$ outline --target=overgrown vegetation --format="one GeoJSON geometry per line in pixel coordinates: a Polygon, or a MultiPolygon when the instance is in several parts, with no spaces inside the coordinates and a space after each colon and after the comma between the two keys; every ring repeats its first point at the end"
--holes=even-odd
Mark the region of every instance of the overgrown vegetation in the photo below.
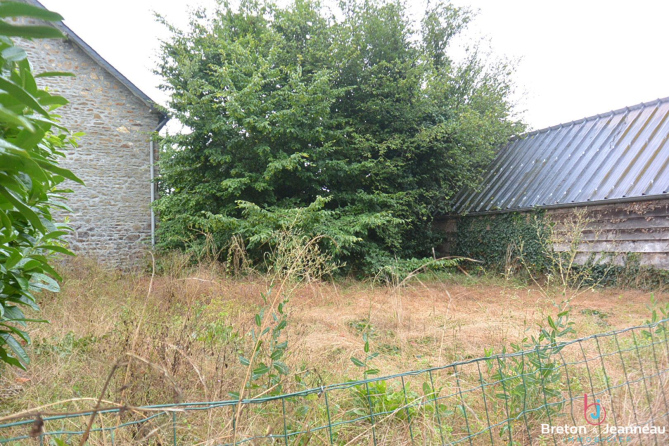
{"type": "Polygon", "coordinates": [[[409,4],[398,0],[376,1],[353,0],[342,2],[332,11],[318,1],[299,1],[282,8],[269,2],[242,1],[237,11],[224,2],[212,16],[196,11],[187,30],[170,29],[173,35],[163,46],[159,73],[165,80],[163,88],[171,94],[169,113],[186,127],[188,133],[168,136],[162,145],[159,210],[162,216],[159,231],[162,248],[198,248],[210,233],[225,259],[232,236],[241,236],[251,259],[259,264],[275,242],[272,235],[301,212],[297,227],[308,236],[322,236],[321,247],[347,269],[372,274],[397,259],[427,258],[442,236],[430,226],[434,215],[449,210],[449,199],[464,186],[473,184],[500,144],[524,128],[512,115],[510,76],[513,68],[505,62],[487,62],[476,48],[470,50],[462,63],[449,58],[451,41],[469,22],[473,12],[444,2],[431,3],[419,23],[410,19],[409,4]]]}
{"type": "Polygon", "coordinates": [[[640,264],[640,255],[636,253],[601,252],[588,248],[600,239],[601,233],[584,207],[564,215],[561,221],[555,221],[543,211],[520,213],[516,212],[459,218],[457,222],[457,236],[454,246],[454,253],[482,261],[482,265],[463,263],[468,269],[490,274],[501,274],[509,278],[513,276],[530,281],[541,288],[560,288],[563,295],[569,294],[569,289],[580,294],[595,287],[627,287],[646,290],[668,289],[668,271],[640,264]],[[588,233],[592,236],[588,239],[584,236],[588,233]]]}
{"type": "MultiPolygon", "coordinates": [[[[69,171],[58,166],[59,159],[63,157],[65,148],[76,146],[75,137],[59,124],[55,109],[68,103],[66,99],[37,86],[36,78],[69,75],[57,72],[33,73],[25,50],[14,44],[10,37],[33,38],[59,38],[64,36],[56,29],[48,26],[15,25],[0,19],[0,220],[1,224],[0,235],[0,373],[4,362],[24,369],[30,358],[23,347],[31,340],[25,329],[27,322],[38,322],[24,316],[24,308],[38,309],[35,293],[45,290],[58,292],[60,276],[50,265],[50,255],[54,253],[72,254],[64,246],[61,239],[70,229],[58,221],[51,212],[55,209],[67,210],[61,184],[66,178],[81,183],[79,179],[69,171]]],[[[1,2],[0,7],[0,18],[28,17],[49,21],[63,20],[60,15],[35,6],[12,2],[1,2]]]]}
{"type": "MultiPolygon", "coordinates": [[[[164,266],[158,275],[119,273],[80,258],[61,272],[65,278],[62,293],[45,293],[43,312],[52,322],[34,328],[35,347],[28,352],[33,360],[27,371],[12,370],[0,377],[0,418],[12,413],[49,404],[48,412],[73,412],[90,409],[102,395],[103,406],[115,403],[131,407],[148,404],[232,400],[242,388],[247,398],[261,398],[279,393],[291,393],[337,383],[433,367],[496,353],[513,344],[534,349],[533,337],[543,336],[539,344],[541,358],[525,356],[523,363],[506,358],[501,366],[494,358],[490,371],[481,361],[481,378],[474,363],[434,373],[384,379],[367,385],[357,383],[329,394],[330,414],[325,411],[325,395],[316,394],[279,401],[244,406],[236,423],[239,440],[251,435],[282,434],[284,427],[295,434],[289,444],[319,444],[324,431],[310,430],[331,423],[347,422],[332,428],[334,443],[366,443],[372,440],[373,423],[378,444],[401,444],[409,442],[408,424],[412,422],[415,442],[429,444],[452,443],[467,435],[467,422],[473,433],[486,426],[487,414],[494,423],[515,415],[510,436],[520,443],[537,433],[538,424],[546,421],[544,398],[556,408],[569,390],[576,396],[589,391],[589,381],[580,351],[557,351],[557,342],[575,337],[574,333],[553,336],[552,321],[560,334],[567,322],[554,316],[561,310],[542,291],[534,287],[512,288],[504,278],[466,276],[441,272],[419,275],[399,286],[340,279],[330,282],[316,279],[310,262],[295,262],[316,245],[297,233],[276,236],[284,250],[274,252],[278,276],[249,272],[236,277],[217,262],[194,264],[173,253],[170,259],[157,259],[164,266]],[[114,373],[105,393],[102,389],[116,359],[131,364],[127,380],[122,367],[114,373]],[[572,365],[569,382],[558,369],[562,367],[561,355],[572,365]],[[293,277],[281,293],[279,278],[293,277]],[[482,400],[481,379],[486,385],[486,405],[482,400]],[[524,431],[526,419],[531,432],[524,431]],[[508,398],[497,397],[507,391],[508,398]]],[[[646,307],[650,295],[639,291],[595,290],[586,301],[574,300],[572,318],[580,336],[606,331],[592,309],[609,314],[607,331],[662,319],[668,310],[646,307]]],[[[224,443],[232,441],[232,405],[211,410],[177,414],[177,444],[194,444],[205,441],[224,443]]],[[[121,428],[115,436],[116,443],[130,444],[154,441],[171,444],[170,416],[121,428]]],[[[616,384],[621,402],[623,371],[605,378],[595,372],[599,363],[594,343],[584,345],[596,388],[616,384]]],[[[107,427],[140,419],[139,413],[127,409],[120,415],[96,417],[107,427]]],[[[637,375],[641,370],[632,344],[621,345],[628,373],[637,375]]],[[[652,339],[662,344],[665,329],[657,327],[637,339],[639,350],[652,339]]],[[[644,373],[652,374],[651,350],[643,349],[644,373]]],[[[47,428],[85,429],[74,419],[47,428]]],[[[615,354],[607,354],[606,364],[621,368],[621,358],[615,354]]],[[[605,353],[617,350],[613,342],[600,341],[605,353]]],[[[88,444],[105,444],[105,437],[95,433],[88,444]]],[[[3,439],[12,432],[27,434],[28,426],[2,432],[3,439]]],[[[632,390],[643,396],[642,381],[635,382],[632,390]]],[[[659,384],[655,378],[646,382],[651,392],[659,384]]],[[[504,423],[492,430],[496,442],[504,423]]],[[[656,353],[660,361],[664,353],[659,343],[656,353]]],[[[64,444],[78,443],[63,435],[64,444]]],[[[508,432],[503,431],[500,441],[507,442],[508,432]]]]}
{"type": "MultiPolygon", "coordinates": [[[[524,419],[526,429],[532,429],[538,426],[541,420],[545,421],[561,413],[564,408],[562,393],[564,386],[559,355],[564,346],[560,344],[568,335],[576,333],[570,320],[570,308],[565,305],[553,319],[551,315],[542,323],[538,324],[538,335],[532,334],[523,338],[520,342],[511,343],[509,353],[529,352],[508,359],[504,361],[491,359],[486,363],[495,380],[501,381],[506,388],[502,394],[496,394],[497,398],[504,400],[510,417],[514,419],[524,419]],[[545,410],[528,413],[528,408],[545,406],[545,410]]],[[[509,434],[510,424],[501,427],[499,434],[502,438],[509,434]]],[[[508,349],[504,346],[503,353],[508,353],[508,349]]]]}
{"type": "Polygon", "coordinates": [[[516,274],[527,272],[519,260],[522,256],[528,268],[534,273],[546,272],[550,265],[549,257],[553,247],[549,245],[552,232],[552,224],[543,211],[528,213],[521,213],[515,212],[468,218],[460,218],[457,223],[457,239],[454,248],[454,253],[483,261],[483,268],[494,273],[516,274]]]}
{"type": "Polygon", "coordinates": [[[594,277],[593,280],[598,282],[601,286],[620,287],[650,291],[659,290],[668,290],[669,280],[668,270],[666,270],[647,265],[641,265],[639,253],[626,253],[623,259],[623,265],[594,265],[592,273],[594,277]]]}
{"type": "MultiPolygon", "coordinates": [[[[302,283],[316,281],[332,272],[335,267],[330,261],[329,257],[321,252],[318,243],[321,237],[311,238],[296,231],[292,225],[275,235],[277,242],[268,258],[269,269],[271,276],[267,291],[261,294],[263,305],[258,313],[254,317],[255,326],[250,332],[253,343],[247,354],[238,356],[239,361],[246,369],[246,374],[239,391],[229,393],[240,402],[245,396],[256,397],[267,395],[280,395],[284,390],[284,381],[289,377],[290,369],[283,360],[289,347],[284,331],[288,323],[286,307],[296,288],[302,283]]],[[[238,403],[233,423],[237,427],[241,415],[242,405],[238,403]]],[[[233,445],[236,439],[233,435],[233,445]]]]}

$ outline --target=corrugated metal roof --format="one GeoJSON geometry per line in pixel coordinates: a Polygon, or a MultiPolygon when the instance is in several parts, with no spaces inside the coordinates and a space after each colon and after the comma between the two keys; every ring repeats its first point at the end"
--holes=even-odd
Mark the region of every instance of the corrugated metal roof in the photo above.
{"type": "Polygon", "coordinates": [[[668,195],[669,179],[668,171],[669,149],[668,97],[533,132],[510,141],[508,145],[502,148],[488,169],[482,184],[475,190],[464,190],[455,197],[453,210],[457,213],[476,213],[524,210],[532,208],[577,204],[664,195],[668,195]]]}

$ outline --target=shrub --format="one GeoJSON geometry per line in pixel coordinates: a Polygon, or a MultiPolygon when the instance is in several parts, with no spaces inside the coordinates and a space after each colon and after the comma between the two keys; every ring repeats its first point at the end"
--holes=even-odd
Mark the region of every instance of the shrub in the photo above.
{"type": "Polygon", "coordinates": [[[399,0],[354,0],[328,6],[318,1],[294,1],[281,8],[270,1],[243,1],[237,9],[223,1],[213,13],[197,11],[184,31],[168,25],[172,35],[163,45],[158,71],[165,80],[163,88],[170,93],[169,112],[191,132],[168,136],[162,145],[159,183],[162,193],[156,205],[161,214],[160,246],[199,250],[209,233],[225,258],[231,236],[242,236],[251,260],[259,264],[272,245],[271,234],[301,211],[300,230],[310,237],[324,235],[321,248],[349,270],[363,271],[378,258],[425,258],[443,237],[432,225],[433,215],[449,211],[451,197],[465,185],[474,185],[500,144],[524,128],[514,117],[510,77],[512,69],[506,62],[484,60],[475,49],[461,62],[451,59],[447,53],[452,38],[467,26],[472,12],[441,0],[429,6],[420,20],[413,20],[410,4],[399,0]]]}
{"type": "MultiPolygon", "coordinates": [[[[70,228],[56,222],[52,213],[53,208],[68,209],[62,201],[67,191],[58,187],[66,178],[81,183],[79,179],[69,171],[58,166],[57,161],[64,156],[62,148],[76,145],[75,137],[58,124],[58,116],[52,113],[58,107],[67,104],[67,100],[37,86],[35,78],[68,75],[64,73],[50,72],[34,75],[25,51],[13,42],[9,37],[36,38],[63,37],[57,29],[46,26],[18,26],[0,20],[0,219],[2,226],[0,233],[0,362],[23,368],[29,360],[23,346],[31,340],[24,329],[29,321],[24,315],[22,307],[38,308],[34,294],[40,290],[59,291],[59,276],[49,263],[49,256],[54,253],[71,254],[64,246],[61,239],[70,228]]],[[[0,17],[31,17],[50,21],[63,20],[60,15],[29,5],[4,1],[0,6],[0,17]]]]}

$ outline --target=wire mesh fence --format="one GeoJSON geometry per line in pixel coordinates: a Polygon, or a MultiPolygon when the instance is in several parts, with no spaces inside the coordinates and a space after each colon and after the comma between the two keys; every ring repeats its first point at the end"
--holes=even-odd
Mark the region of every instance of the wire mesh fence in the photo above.
{"type": "Polygon", "coordinates": [[[427,444],[506,445],[621,444],[668,445],[668,319],[655,323],[591,336],[562,343],[539,345],[527,350],[472,359],[432,368],[307,389],[293,393],[249,399],[135,407],[117,407],[85,412],[62,414],[25,414],[25,419],[0,425],[0,443],[59,445],[79,444],[92,420],[87,445],[151,444],[156,445],[231,445],[235,444],[318,445],[423,445],[427,444]]]}

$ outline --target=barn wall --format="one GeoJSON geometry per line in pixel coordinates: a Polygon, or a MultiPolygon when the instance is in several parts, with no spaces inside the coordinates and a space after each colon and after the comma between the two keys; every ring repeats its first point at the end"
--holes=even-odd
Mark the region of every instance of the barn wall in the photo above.
{"type": "MultiPolygon", "coordinates": [[[[668,199],[663,199],[579,207],[547,209],[546,216],[557,223],[556,228],[559,232],[564,226],[564,222],[579,209],[585,209],[587,218],[590,222],[582,235],[584,241],[579,248],[578,261],[582,261],[594,253],[620,253],[615,259],[615,263],[622,263],[626,253],[639,253],[642,265],[648,265],[667,270],[669,265],[669,236],[668,199]]],[[[447,234],[446,242],[438,249],[442,255],[454,254],[454,243],[458,236],[457,228],[458,218],[483,218],[480,216],[446,217],[436,221],[436,226],[447,234]]],[[[556,250],[565,250],[566,246],[556,245],[556,250]]]]}

